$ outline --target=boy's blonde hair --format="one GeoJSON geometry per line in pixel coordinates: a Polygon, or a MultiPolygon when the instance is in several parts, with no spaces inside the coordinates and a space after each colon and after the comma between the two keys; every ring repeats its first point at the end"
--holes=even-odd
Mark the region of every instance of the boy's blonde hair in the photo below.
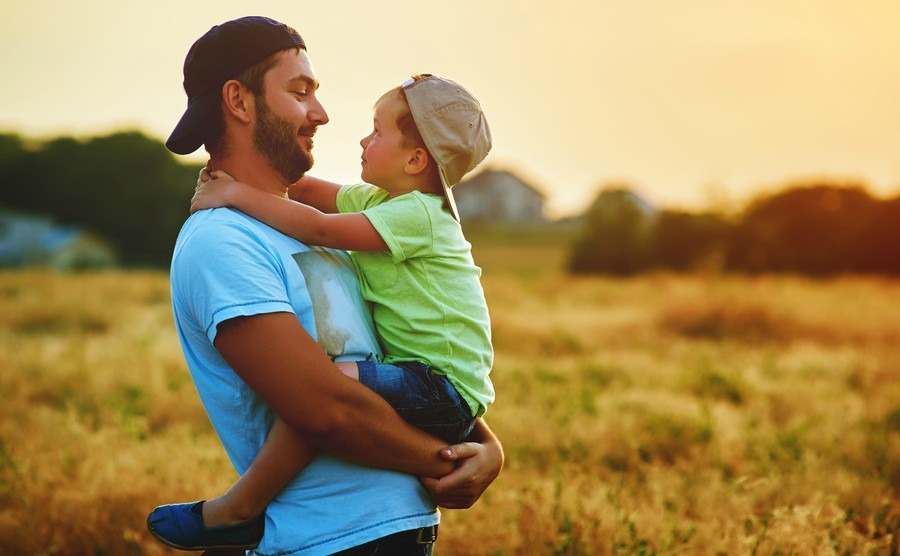
{"type": "MultiPolygon", "coordinates": [[[[403,139],[402,144],[403,148],[422,147],[428,149],[416,125],[401,84],[383,94],[378,100],[375,105],[376,106],[387,100],[391,100],[395,99],[401,101],[404,108],[398,116],[396,123],[401,133],[403,139]]],[[[420,74],[412,76],[412,80],[419,81],[429,76],[428,75],[420,74]]]]}
{"type": "Polygon", "coordinates": [[[397,95],[403,99],[406,110],[398,117],[397,124],[401,131],[401,142],[405,148],[422,146],[433,164],[431,173],[440,183],[450,211],[458,222],[459,216],[451,188],[458,183],[484,159],[490,150],[492,143],[490,129],[477,100],[459,84],[448,79],[428,74],[420,74],[382,96],[379,102],[397,95]]]}

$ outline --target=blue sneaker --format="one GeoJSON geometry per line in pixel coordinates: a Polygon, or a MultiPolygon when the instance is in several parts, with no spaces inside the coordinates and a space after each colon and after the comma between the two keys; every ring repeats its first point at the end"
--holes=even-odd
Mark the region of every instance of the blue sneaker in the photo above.
{"type": "Polygon", "coordinates": [[[205,501],[166,505],[155,508],[148,517],[147,523],[149,531],[161,542],[173,548],[191,551],[228,548],[249,549],[257,546],[263,536],[265,514],[237,524],[211,527],[204,526],[202,518],[202,506],[205,501]]]}

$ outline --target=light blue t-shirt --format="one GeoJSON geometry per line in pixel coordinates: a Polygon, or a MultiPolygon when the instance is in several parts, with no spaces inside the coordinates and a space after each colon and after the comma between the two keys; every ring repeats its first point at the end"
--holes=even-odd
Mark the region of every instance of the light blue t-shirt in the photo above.
{"type": "MultiPolygon", "coordinates": [[[[204,407],[235,469],[243,474],[257,454],[275,417],[272,411],[223,360],[213,344],[219,324],[231,318],[277,312],[293,312],[304,327],[335,360],[357,361],[380,355],[369,313],[360,295],[355,271],[346,253],[307,246],[235,210],[222,208],[197,212],[186,221],[177,240],[171,268],[171,292],[176,327],[187,364],[204,407]]],[[[309,556],[330,554],[397,532],[437,524],[440,514],[417,478],[406,474],[365,467],[322,453],[268,505],[264,537],[255,554],[309,556]]]]}

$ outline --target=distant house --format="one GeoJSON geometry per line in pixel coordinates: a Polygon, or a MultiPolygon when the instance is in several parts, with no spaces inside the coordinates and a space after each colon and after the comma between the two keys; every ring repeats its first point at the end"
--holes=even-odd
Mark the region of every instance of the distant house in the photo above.
{"type": "Polygon", "coordinates": [[[117,261],[112,249],[103,242],[74,226],[57,226],[48,218],[21,214],[0,210],[0,268],[35,266],[45,266],[60,269],[96,268],[113,266],[117,261]]]}
{"type": "Polygon", "coordinates": [[[503,171],[485,170],[455,186],[453,191],[462,223],[493,223],[542,224],[546,222],[543,214],[545,197],[541,192],[510,172],[503,171]]]}

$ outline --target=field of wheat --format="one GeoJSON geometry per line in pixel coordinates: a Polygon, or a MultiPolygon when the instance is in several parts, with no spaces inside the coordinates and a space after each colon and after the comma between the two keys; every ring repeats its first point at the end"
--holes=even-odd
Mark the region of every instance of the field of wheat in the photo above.
{"type": "MultiPolygon", "coordinates": [[[[900,281],[858,277],[814,281],[798,277],[764,277],[651,275],[632,279],[574,278],[559,271],[565,252],[551,242],[475,244],[492,315],[496,360],[493,376],[499,399],[485,416],[504,444],[508,462],[501,476],[470,511],[444,511],[438,555],[774,554],[898,554],[900,531],[900,281]]],[[[168,554],[145,530],[145,516],[156,504],[214,496],[236,478],[207,420],[184,365],[171,318],[166,273],[120,271],[66,275],[40,271],[0,272],[0,554],[168,554]]]]}

